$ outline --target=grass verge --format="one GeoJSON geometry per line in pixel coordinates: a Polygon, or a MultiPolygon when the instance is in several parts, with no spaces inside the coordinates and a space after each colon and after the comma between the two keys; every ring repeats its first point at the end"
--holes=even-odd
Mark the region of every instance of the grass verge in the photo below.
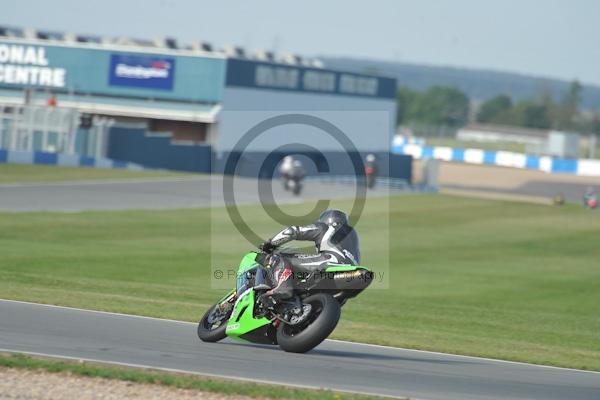
{"type": "MultiPolygon", "coordinates": [[[[344,306],[342,318],[332,337],[339,339],[600,371],[600,274],[599,261],[600,213],[569,205],[562,207],[437,195],[422,195],[369,200],[358,228],[361,237],[362,263],[378,271],[389,265],[389,289],[369,290],[344,306]],[[380,231],[389,222],[392,228],[387,239],[380,231]],[[381,244],[389,239],[389,252],[381,244]]],[[[206,309],[224,293],[225,289],[215,289],[211,281],[211,266],[234,266],[249,248],[246,242],[237,239],[226,223],[228,217],[223,209],[183,210],[0,214],[0,298],[4,298],[192,321],[197,321],[206,309]]],[[[267,236],[281,228],[263,216],[258,206],[246,206],[241,209],[252,228],[267,236]]],[[[351,204],[337,204],[348,210],[351,204]]],[[[297,211],[298,206],[287,206],[297,211]]]]}
{"type": "Polygon", "coordinates": [[[0,164],[0,184],[13,183],[27,183],[50,182],[73,181],[93,180],[116,179],[131,179],[192,176],[194,175],[181,172],[155,171],[149,170],[139,171],[120,169],[109,169],[78,167],[9,164],[0,164]]]}
{"type": "Polygon", "coordinates": [[[120,380],[148,384],[156,384],[184,389],[188,389],[231,395],[242,395],[254,398],[285,399],[302,400],[306,399],[355,400],[381,399],[381,397],[370,396],[324,390],[301,389],[275,385],[249,383],[233,380],[210,378],[194,375],[172,373],[155,370],[146,370],[124,367],[117,367],[95,363],[62,361],[28,356],[21,354],[0,354],[0,366],[3,367],[45,371],[55,373],[68,373],[81,376],[120,380]]]}

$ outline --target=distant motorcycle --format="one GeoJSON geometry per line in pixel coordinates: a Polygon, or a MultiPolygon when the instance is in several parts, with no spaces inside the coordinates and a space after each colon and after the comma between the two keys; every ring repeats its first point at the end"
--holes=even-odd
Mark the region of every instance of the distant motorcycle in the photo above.
{"type": "Polygon", "coordinates": [[[587,199],[586,204],[589,209],[593,209],[597,208],[598,204],[598,201],[596,197],[589,197],[591,198],[587,199]]]}
{"type": "Polygon", "coordinates": [[[302,178],[294,177],[285,177],[284,180],[284,186],[285,190],[290,191],[296,196],[300,195],[301,191],[303,187],[302,178]]]}
{"type": "Polygon", "coordinates": [[[303,167],[301,162],[298,160],[293,160],[289,168],[285,170],[282,174],[284,189],[288,191],[291,191],[294,195],[299,196],[303,188],[303,181],[306,175],[306,172],[303,167]]]}
{"type": "MultiPolygon", "coordinates": [[[[232,290],[208,310],[200,320],[197,331],[200,339],[205,342],[217,342],[228,336],[243,341],[266,344],[276,344],[286,352],[304,353],[315,347],[328,337],[335,328],[339,320],[341,307],[347,300],[356,296],[372,283],[373,274],[367,267],[351,265],[331,265],[320,271],[311,272],[299,282],[292,298],[275,305],[274,309],[264,307],[257,298],[272,287],[267,269],[257,262],[258,252],[250,252],[243,257],[238,270],[236,288],[232,290]]],[[[276,252],[275,253],[286,257],[286,253],[276,252]]]]}

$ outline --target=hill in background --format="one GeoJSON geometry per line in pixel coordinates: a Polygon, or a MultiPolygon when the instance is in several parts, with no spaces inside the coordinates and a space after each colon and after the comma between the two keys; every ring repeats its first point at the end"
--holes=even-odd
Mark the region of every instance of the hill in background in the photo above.
{"type": "MultiPolygon", "coordinates": [[[[565,80],[545,78],[524,75],[515,73],[453,67],[423,65],[386,61],[373,60],[344,57],[335,57],[319,56],[327,67],[357,72],[368,73],[388,76],[396,78],[399,86],[405,86],[415,90],[423,91],[434,85],[444,85],[457,87],[466,93],[472,101],[483,101],[500,94],[507,94],[515,100],[530,99],[537,97],[544,93],[551,93],[558,102],[571,83],[565,80]]],[[[583,84],[582,104],[583,109],[595,111],[600,110],[600,86],[583,84]]]]}

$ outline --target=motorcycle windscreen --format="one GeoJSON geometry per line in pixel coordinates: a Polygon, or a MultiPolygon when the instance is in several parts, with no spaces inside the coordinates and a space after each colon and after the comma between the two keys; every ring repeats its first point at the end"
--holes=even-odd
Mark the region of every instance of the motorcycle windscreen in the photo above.
{"type": "Polygon", "coordinates": [[[244,293],[248,289],[254,286],[255,277],[257,268],[253,268],[241,273],[237,276],[236,287],[236,292],[239,294],[244,293]]]}
{"type": "Polygon", "coordinates": [[[272,281],[270,278],[268,270],[260,266],[256,267],[248,270],[240,274],[237,278],[236,293],[243,293],[249,288],[258,286],[263,284],[268,286],[272,286],[272,281]]]}

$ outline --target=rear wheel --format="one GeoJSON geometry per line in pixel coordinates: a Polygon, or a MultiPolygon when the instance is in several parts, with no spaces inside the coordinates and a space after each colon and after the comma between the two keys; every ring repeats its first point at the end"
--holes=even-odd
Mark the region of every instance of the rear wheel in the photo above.
{"type": "Polygon", "coordinates": [[[210,308],[203,316],[199,323],[197,332],[200,339],[205,342],[218,342],[226,337],[226,332],[227,322],[231,314],[233,308],[231,304],[224,304],[222,307],[218,304],[210,308]]]}
{"type": "Polygon", "coordinates": [[[303,353],[309,351],[315,347],[328,337],[335,328],[339,320],[341,311],[339,303],[331,295],[319,293],[308,297],[301,302],[311,306],[311,310],[309,315],[305,321],[296,325],[292,325],[282,322],[277,331],[277,341],[280,347],[286,352],[303,353]]]}

